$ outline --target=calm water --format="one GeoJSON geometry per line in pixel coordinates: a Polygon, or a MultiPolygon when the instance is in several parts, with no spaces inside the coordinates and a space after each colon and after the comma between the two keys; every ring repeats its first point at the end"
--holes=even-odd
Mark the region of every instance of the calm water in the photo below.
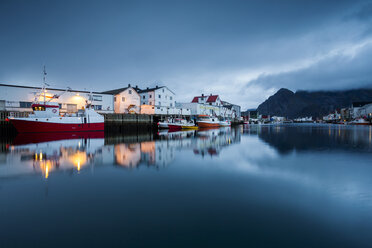
{"type": "Polygon", "coordinates": [[[153,134],[149,133],[104,135],[100,133],[80,134],[18,136],[2,143],[0,157],[0,247],[237,247],[372,247],[372,127],[352,127],[320,125],[288,125],[284,126],[245,126],[213,130],[153,134]]]}

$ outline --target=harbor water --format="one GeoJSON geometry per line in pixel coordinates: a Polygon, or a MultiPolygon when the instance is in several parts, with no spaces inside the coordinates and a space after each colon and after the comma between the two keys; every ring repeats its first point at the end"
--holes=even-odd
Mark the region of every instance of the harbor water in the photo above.
{"type": "Polygon", "coordinates": [[[216,129],[169,132],[165,131],[155,132],[150,130],[131,133],[91,133],[35,134],[2,137],[0,155],[0,247],[372,247],[372,127],[366,126],[320,125],[314,124],[290,124],[286,125],[245,125],[216,129]]]}

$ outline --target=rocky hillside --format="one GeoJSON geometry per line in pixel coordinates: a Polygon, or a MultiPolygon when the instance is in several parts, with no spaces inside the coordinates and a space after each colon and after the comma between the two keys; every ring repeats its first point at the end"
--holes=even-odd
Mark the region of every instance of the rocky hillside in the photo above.
{"type": "Polygon", "coordinates": [[[303,117],[307,116],[320,117],[327,114],[333,110],[345,107],[350,106],[352,102],[365,101],[372,101],[372,89],[361,89],[338,91],[301,91],[293,92],[287,89],[282,88],[277,92],[266,100],[266,101],[259,105],[258,110],[260,114],[267,114],[273,116],[282,116],[290,118],[303,117]]]}

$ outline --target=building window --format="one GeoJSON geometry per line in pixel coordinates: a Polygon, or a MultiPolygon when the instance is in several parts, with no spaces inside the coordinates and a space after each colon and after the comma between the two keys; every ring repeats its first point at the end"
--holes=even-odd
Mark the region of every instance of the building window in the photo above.
{"type": "Polygon", "coordinates": [[[152,95],[149,95],[149,98],[152,98],[152,95]]]}
{"type": "Polygon", "coordinates": [[[122,97],[122,102],[125,102],[125,97],[122,97]]]}
{"type": "Polygon", "coordinates": [[[20,108],[31,108],[32,102],[20,102],[20,108]]]}
{"type": "Polygon", "coordinates": [[[115,95],[114,100],[115,103],[117,100],[115,95]]]}
{"type": "Polygon", "coordinates": [[[170,96],[170,100],[172,100],[172,96],[170,96]]]}
{"type": "Polygon", "coordinates": [[[164,89],[162,89],[163,94],[164,93],[164,89]]]}
{"type": "Polygon", "coordinates": [[[93,108],[96,110],[102,110],[102,105],[93,105],[93,108]]]}
{"type": "Polygon", "coordinates": [[[146,99],[146,97],[147,96],[143,95],[143,99],[146,99]]]}
{"type": "Polygon", "coordinates": [[[129,90],[129,94],[132,94],[132,90],[129,90]]]}
{"type": "Polygon", "coordinates": [[[212,105],[212,103],[209,103],[209,105],[212,105]]]}
{"type": "Polygon", "coordinates": [[[102,101],[102,96],[100,95],[93,95],[92,98],[93,101],[102,101]]]}
{"type": "Polygon", "coordinates": [[[160,109],[160,107],[157,107],[157,109],[160,109]]]}
{"type": "Polygon", "coordinates": [[[170,107],[172,107],[172,103],[170,103],[170,107]]]}
{"type": "Polygon", "coordinates": [[[161,95],[158,95],[159,100],[161,97],[161,95]]]}

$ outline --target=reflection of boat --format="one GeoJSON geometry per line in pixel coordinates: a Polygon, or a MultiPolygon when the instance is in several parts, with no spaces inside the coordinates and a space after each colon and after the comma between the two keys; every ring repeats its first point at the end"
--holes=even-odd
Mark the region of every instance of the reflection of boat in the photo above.
{"type": "Polygon", "coordinates": [[[25,144],[38,143],[54,141],[60,140],[75,139],[89,139],[104,138],[104,132],[102,131],[96,131],[92,132],[67,132],[45,133],[19,133],[13,141],[12,145],[21,145],[25,144]]]}
{"type": "Polygon", "coordinates": [[[211,117],[207,115],[200,115],[199,114],[197,123],[199,127],[203,128],[207,127],[219,127],[220,125],[220,123],[217,117],[211,117]]]}

